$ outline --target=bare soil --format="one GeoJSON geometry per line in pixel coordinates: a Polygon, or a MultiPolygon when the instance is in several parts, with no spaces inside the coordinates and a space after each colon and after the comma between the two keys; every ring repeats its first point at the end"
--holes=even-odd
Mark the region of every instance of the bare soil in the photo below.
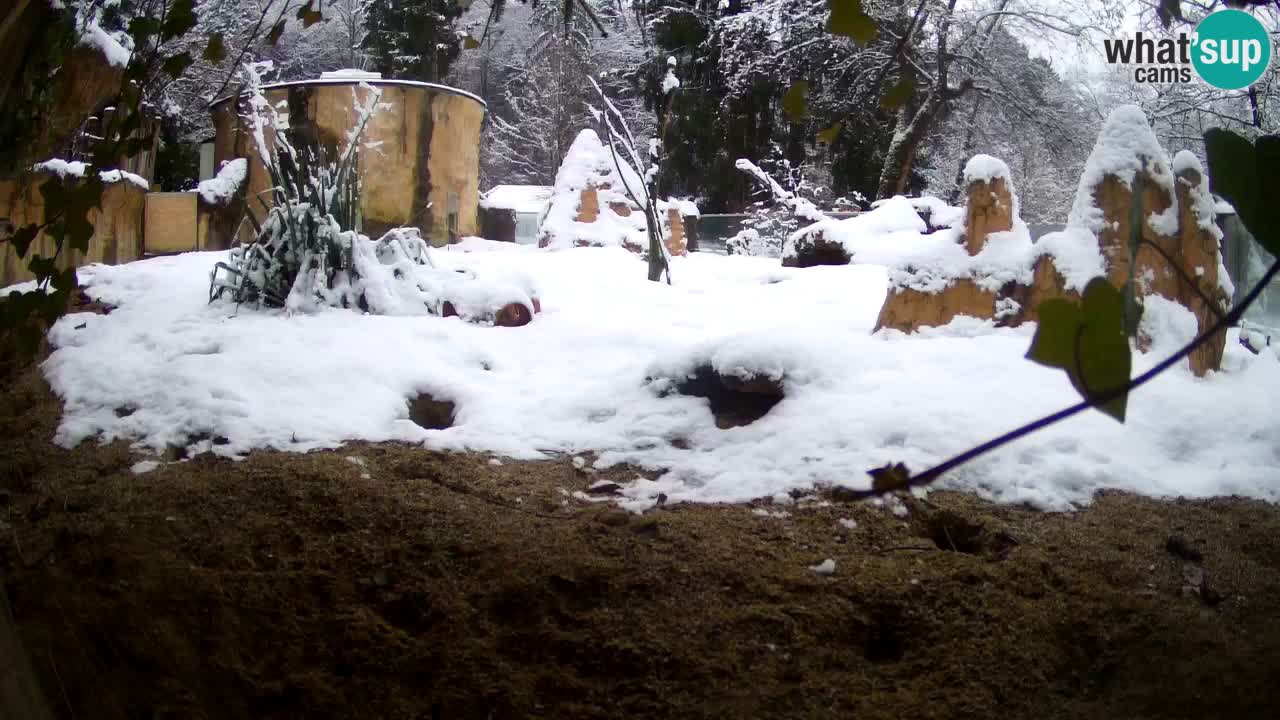
{"type": "Polygon", "coordinates": [[[986,503],[966,494],[936,493],[901,518],[881,507],[831,497],[792,506],[787,517],[759,517],[748,507],[666,506],[638,516],[566,495],[602,479],[624,481],[635,471],[581,472],[567,461],[493,463],[486,456],[441,454],[397,444],[354,444],[334,452],[258,452],[240,463],[203,456],[134,476],[130,450],[123,442],[61,450],[51,442],[61,408],[34,366],[8,371],[0,401],[0,571],[27,654],[51,710],[64,718],[1274,718],[1280,694],[1280,508],[1241,499],[1162,501],[1105,493],[1087,510],[1057,515],[986,503]],[[809,569],[827,557],[837,562],[830,578],[809,569]]]}

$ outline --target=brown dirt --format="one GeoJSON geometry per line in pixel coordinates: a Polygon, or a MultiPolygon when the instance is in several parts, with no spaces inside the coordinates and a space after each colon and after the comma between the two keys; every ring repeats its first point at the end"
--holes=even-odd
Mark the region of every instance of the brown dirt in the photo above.
{"type": "Polygon", "coordinates": [[[1046,515],[947,492],[915,504],[906,520],[866,503],[802,504],[784,518],[755,516],[747,507],[667,507],[639,516],[565,496],[600,478],[626,480],[631,470],[588,475],[565,461],[491,464],[483,456],[438,454],[407,446],[355,444],[336,452],[255,454],[241,463],[202,457],[134,476],[129,448],[123,442],[64,450],[50,444],[60,407],[34,369],[26,368],[0,396],[0,572],[38,681],[56,715],[65,718],[619,718],[623,717],[934,718],[1273,718],[1280,689],[1280,509],[1238,499],[1163,502],[1105,493],[1085,512],[1046,515]],[[829,579],[807,569],[828,556],[838,565],[829,579]]]}

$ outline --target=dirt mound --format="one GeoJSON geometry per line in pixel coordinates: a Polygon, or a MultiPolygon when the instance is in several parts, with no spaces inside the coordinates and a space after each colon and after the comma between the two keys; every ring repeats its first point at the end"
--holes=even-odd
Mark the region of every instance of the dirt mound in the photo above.
{"type": "Polygon", "coordinates": [[[125,443],[61,450],[50,443],[60,408],[33,368],[26,369],[0,398],[0,567],[21,635],[48,703],[59,718],[503,718],[736,717],[929,718],[1266,717],[1280,701],[1280,509],[1247,501],[1161,502],[1108,493],[1086,512],[1047,515],[943,492],[910,504],[905,518],[868,503],[802,501],[785,508],[667,506],[640,517],[571,496],[601,480],[628,481],[634,470],[590,473],[567,461],[518,463],[383,443],[308,454],[257,453],[242,463],[199,457],[135,476],[125,443]],[[829,578],[808,569],[828,557],[837,564],[829,578]]]}

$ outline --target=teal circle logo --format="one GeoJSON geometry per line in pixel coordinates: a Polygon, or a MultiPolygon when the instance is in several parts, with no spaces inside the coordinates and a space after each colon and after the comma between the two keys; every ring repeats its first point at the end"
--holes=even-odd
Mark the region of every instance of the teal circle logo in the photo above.
{"type": "Polygon", "coordinates": [[[1200,77],[1211,86],[1226,90],[1242,89],[1257,81],[1266,70],[1271,59],[1271,42],[1266,30],[1260,21],[1248,13],[1237,10],[1221,10],[1208,15],[1197,26],[1193,42],[1192,62],[1200,77]]]}

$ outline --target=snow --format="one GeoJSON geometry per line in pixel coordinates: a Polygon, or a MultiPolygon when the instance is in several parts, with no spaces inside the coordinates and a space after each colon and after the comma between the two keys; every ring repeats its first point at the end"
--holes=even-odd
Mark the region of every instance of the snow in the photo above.
{"type": "Polygon", "coordinates": [[[835,573],[836,565],[835,560],[828,558],[818,564],[810,567],[809,569],[815,573],[822,576],[830,576],[835,573]]]}
{"type": "MultiPolygon", "coordinates": [[[[1167,356],[1176,352],[1196,337],[1199,331],[1198,320],[1192,312],[1182,305],[1158,295],[1149,295],[1143,298],[1143,310],[1139,328],[1140,334],[1150,340],[1152,344],[1150,352],[1159,356],[1167,356]]],[[[1188,368],[1188,361],[1184,359],[1180,364],[1188,368]]]]}
{"type": "MultiPolygon", "coordinates": [[[[1111,112],[1105,122],[1081,176],[1073,206],[1068,218],[1068,226],[1084,228],[1096,235],[1103,230],[1103,213],[1096,205],[1093,191],[1105,176],[1112,176],[1129,188],[1136,175],[1145,169],[1156,184],[1166,190],[1170,198],[1174,198],[1174,181],[1170,160],[1153,133],[1142,109],[1135,105],[1124,105],[1111,112]]],[[[1155,229],[1162,233],[1169,229],[1170,217],[1172,225],[1171,235],[1177,232],[1177,211],[1175,206],[1171,215],[1152,214],[1150,221],[1155,229]]]]}
{"type": "MultiPolygon", "coordinates": [[[[45,172],[62,177],[83,177],[88,168],[88,164],[81,161],[68,161],[61,159],[50,159],[32,166],[35,172],[45,172]]],[[[127,181],[145,190],[149,190],[149,182],[140,176],[130,172],[117,169],[100,171],[99,176],[103,182],[110,183],[127,181]]]]}
{"type": "Polygon", "coordinates": [[[90,19],[78,23],[82,25],[81,34],[79,40],[80,44],[99,50],[110,65],[120,68],[126,67],[130,61],[131,53],[118,38],[107,32],[100,26],[96,20],[90,19]]]}
{"type": "MultiPolygon", "coordinates": [[[[1223,234],[1216,221],[1219,211],[1218,202],[1209,190],[1209,181],[1198,157],[1189,151],[1183,150],[1175,155],[1172,165],[1174,174],[1180,175],[1186,172],[1195,172],[1200,178],[1200,183],[1194,187],[1189,186],[1189,195],[1192,211],[1197,221],[1198,227],[1208,232],[1221,244],[1223,234]]],[[[1234,298],[1235,286],[1226,270],[1223,255],[1219,252],[1217,275],[1220,288],[1227,298],[1234,298]]],[[[1201,275],[1204,270],[1197,268],[1197,275],[1201,275]]],[[[1179,178],[1178,183],[1187,183],[1183,179],[1179,178]]],[[[1229,211],[1234,214],[1234,209],[1228,205],[1229,211]]]]}
{"type": "Polygon", "coordinates": [[[635,202],[645,203],[647,197],[642,179],[620,154],[616,159],[593,130],[585,129],[580,132],[570,147],[556,176],[548,213],[541,227],[539,244],[547,247],[558,248],[581,246],[625,246],[637,248],[648,248],[645,214],[635,202]],[[597,192],[599,215],[593,223],[578,222],[582,190],[593,186],[597,192]],[[620,214],[619,209],[629,208],[629,214],[620,214]]]}
{"type": "MultiPolygon", "coordinates": [[[[416,442],[428,448],[516,458],[593,457],[597,470],[627,464],[655,472],[624,484],[617,502],[632,510],[684,502],[740,502],[810,493],[823,486],[868,487],[867,469],[898,461],[917,472],[1018,425],[1079,401],[1065,373],[1024,360],[1034,325],[1008,329],[970,318],[911,335],[871,331],[886,293],[888,271],[876,264],[783,269],[775,259],[699,254],[672,258],[674,285],[647,282],[645,262],[620,248],[569,248],[558,252],[472,239],[431,254],[438,270],[466,269],[483,278],[527,274],[541,289],[542,312],[521,328],[489,327],[436,316],[381,316],[331,308],[296,315],[206,300],[209,268],[228,253],[188,253],[114,266],[90,265],[78,271],[90,297],[117,306],[109,315],[77,313],[60,319],[49,334],[55,348],[42,370],[66,408],[55,438],[61,446],[126,439],[136,443],[141,460],[153,459],[171,444],[233,458],[263,447],[302,451],[358,440],[416,442]],[[662,392],[655,371],[678,372],[699,362],[780,376],[787,396],[761,419],[742,427],[718,429],[704,399],[662,392]],[[423,392],[457,403],[454,427],[424,431],[408,419],[407,399],[423,392]],[[136,411],[120,418],[114,410],[125,405],[136,411]]],[[[1222,370],[1197,379],[1184,366],[1171,369],[1131,395],[1124,425],[1098,412],[1087,412],[1001,448],[947,475],[941,485],[999,501],[1060,510],[1087,503],[1099,489],[1127,490],[1157,496],[1239,495],[1280,502],[1280,421],[1273,404],[1280,391],[1280,358],[1245,350],[1231,331],[1222,370]]],[[[1187,331],[1186,323],[1154,302],[1149,310],[1158,348],[1134,356],[1134,374],[1148,369],[1187,331]]]]}
{"type": "Polygon", "coordinates": [[[1038,239],[1035,244],[1041,254],[1052,256],[1055,268],[1065,281],[1065,289],[1081,292],[1092,278],[1105,275],[1105,260],[1100,250],[1096,236],[1087,229],[1068,225],[1064,230],[1045,234],[1038,239]]]}
{"type": "Polygon", "coordinates": [[[248,171],[248,161],[244,158],[237,158],[223,163],[217,174],[212,178],[200,182],[196,190],[204,202],[210,205],[219,206],[224,205],[233,199],[244,182],[248,171]]]}
{"type": "Polygon", "coordinates": [[[349,68],[332,71],[322,72],[320,76],[321,80],[353,79],[364,80],[378,80],[382,78],[382,73],[376,72],[349,68]]]}
{"type": "Polygon", "coordinates": [[[525,185],[498,185],[486,192],[480,200],[480,207],[486,208],[511,210],[524,213],[541,213],[547,206],[553,195],[553,188],[549,186],[525,185]]]}
{"type": "Polygon", "coordinates": [[[972,157],[966,164],[963,173],[965,185],[975,182],[990,182],[1000,178],[1011,183],[1011,174],[1005,162],[992,156],[984,154],[979,154],[972,157]]]}
{"type": "MultiPolygon", "coordinates": [[[[953,227],[964,222],[966,211],[964,207],[958,207],[949,205],[939,198],[932,196],[923,196],[916,198],[910,198],[911,203],[918,213],[927,213],[929,217],[928,221],[934,228],[953,227]]],[[[873,208],[880,203],[885,201],[878,201],[873,204],[873,208]]]]}
{"type": "Polygon", "coordinates": [[[663,80],[662,89],[664,95],[670,93],[671,91],[680,87],[680,82],[672,69],[669,68],[663,80]]]}
{"type": "Polygon", "coordinates": [[[959,241],[963,227],[947,228],[926,235],[924,222],[917,213],[911,200],[900,195],[878,203],[868,212],[842,220],[825,220],[798,231],[789,238],[783,250],[784,257],[794,253],[795,242],[819,230],[826,241],[841,243],[851,258],[851,263],[880,265],[888,268],[890,284],[935,294],[961,278],[973,279],[980,287],[994,292],[1009,282],[1030,283],[1035,260],[1048,249],[1032,243],[1027,226],[1015,216],[1012,231],[991,233],[981,252],[971,257],[959,241]]]}

